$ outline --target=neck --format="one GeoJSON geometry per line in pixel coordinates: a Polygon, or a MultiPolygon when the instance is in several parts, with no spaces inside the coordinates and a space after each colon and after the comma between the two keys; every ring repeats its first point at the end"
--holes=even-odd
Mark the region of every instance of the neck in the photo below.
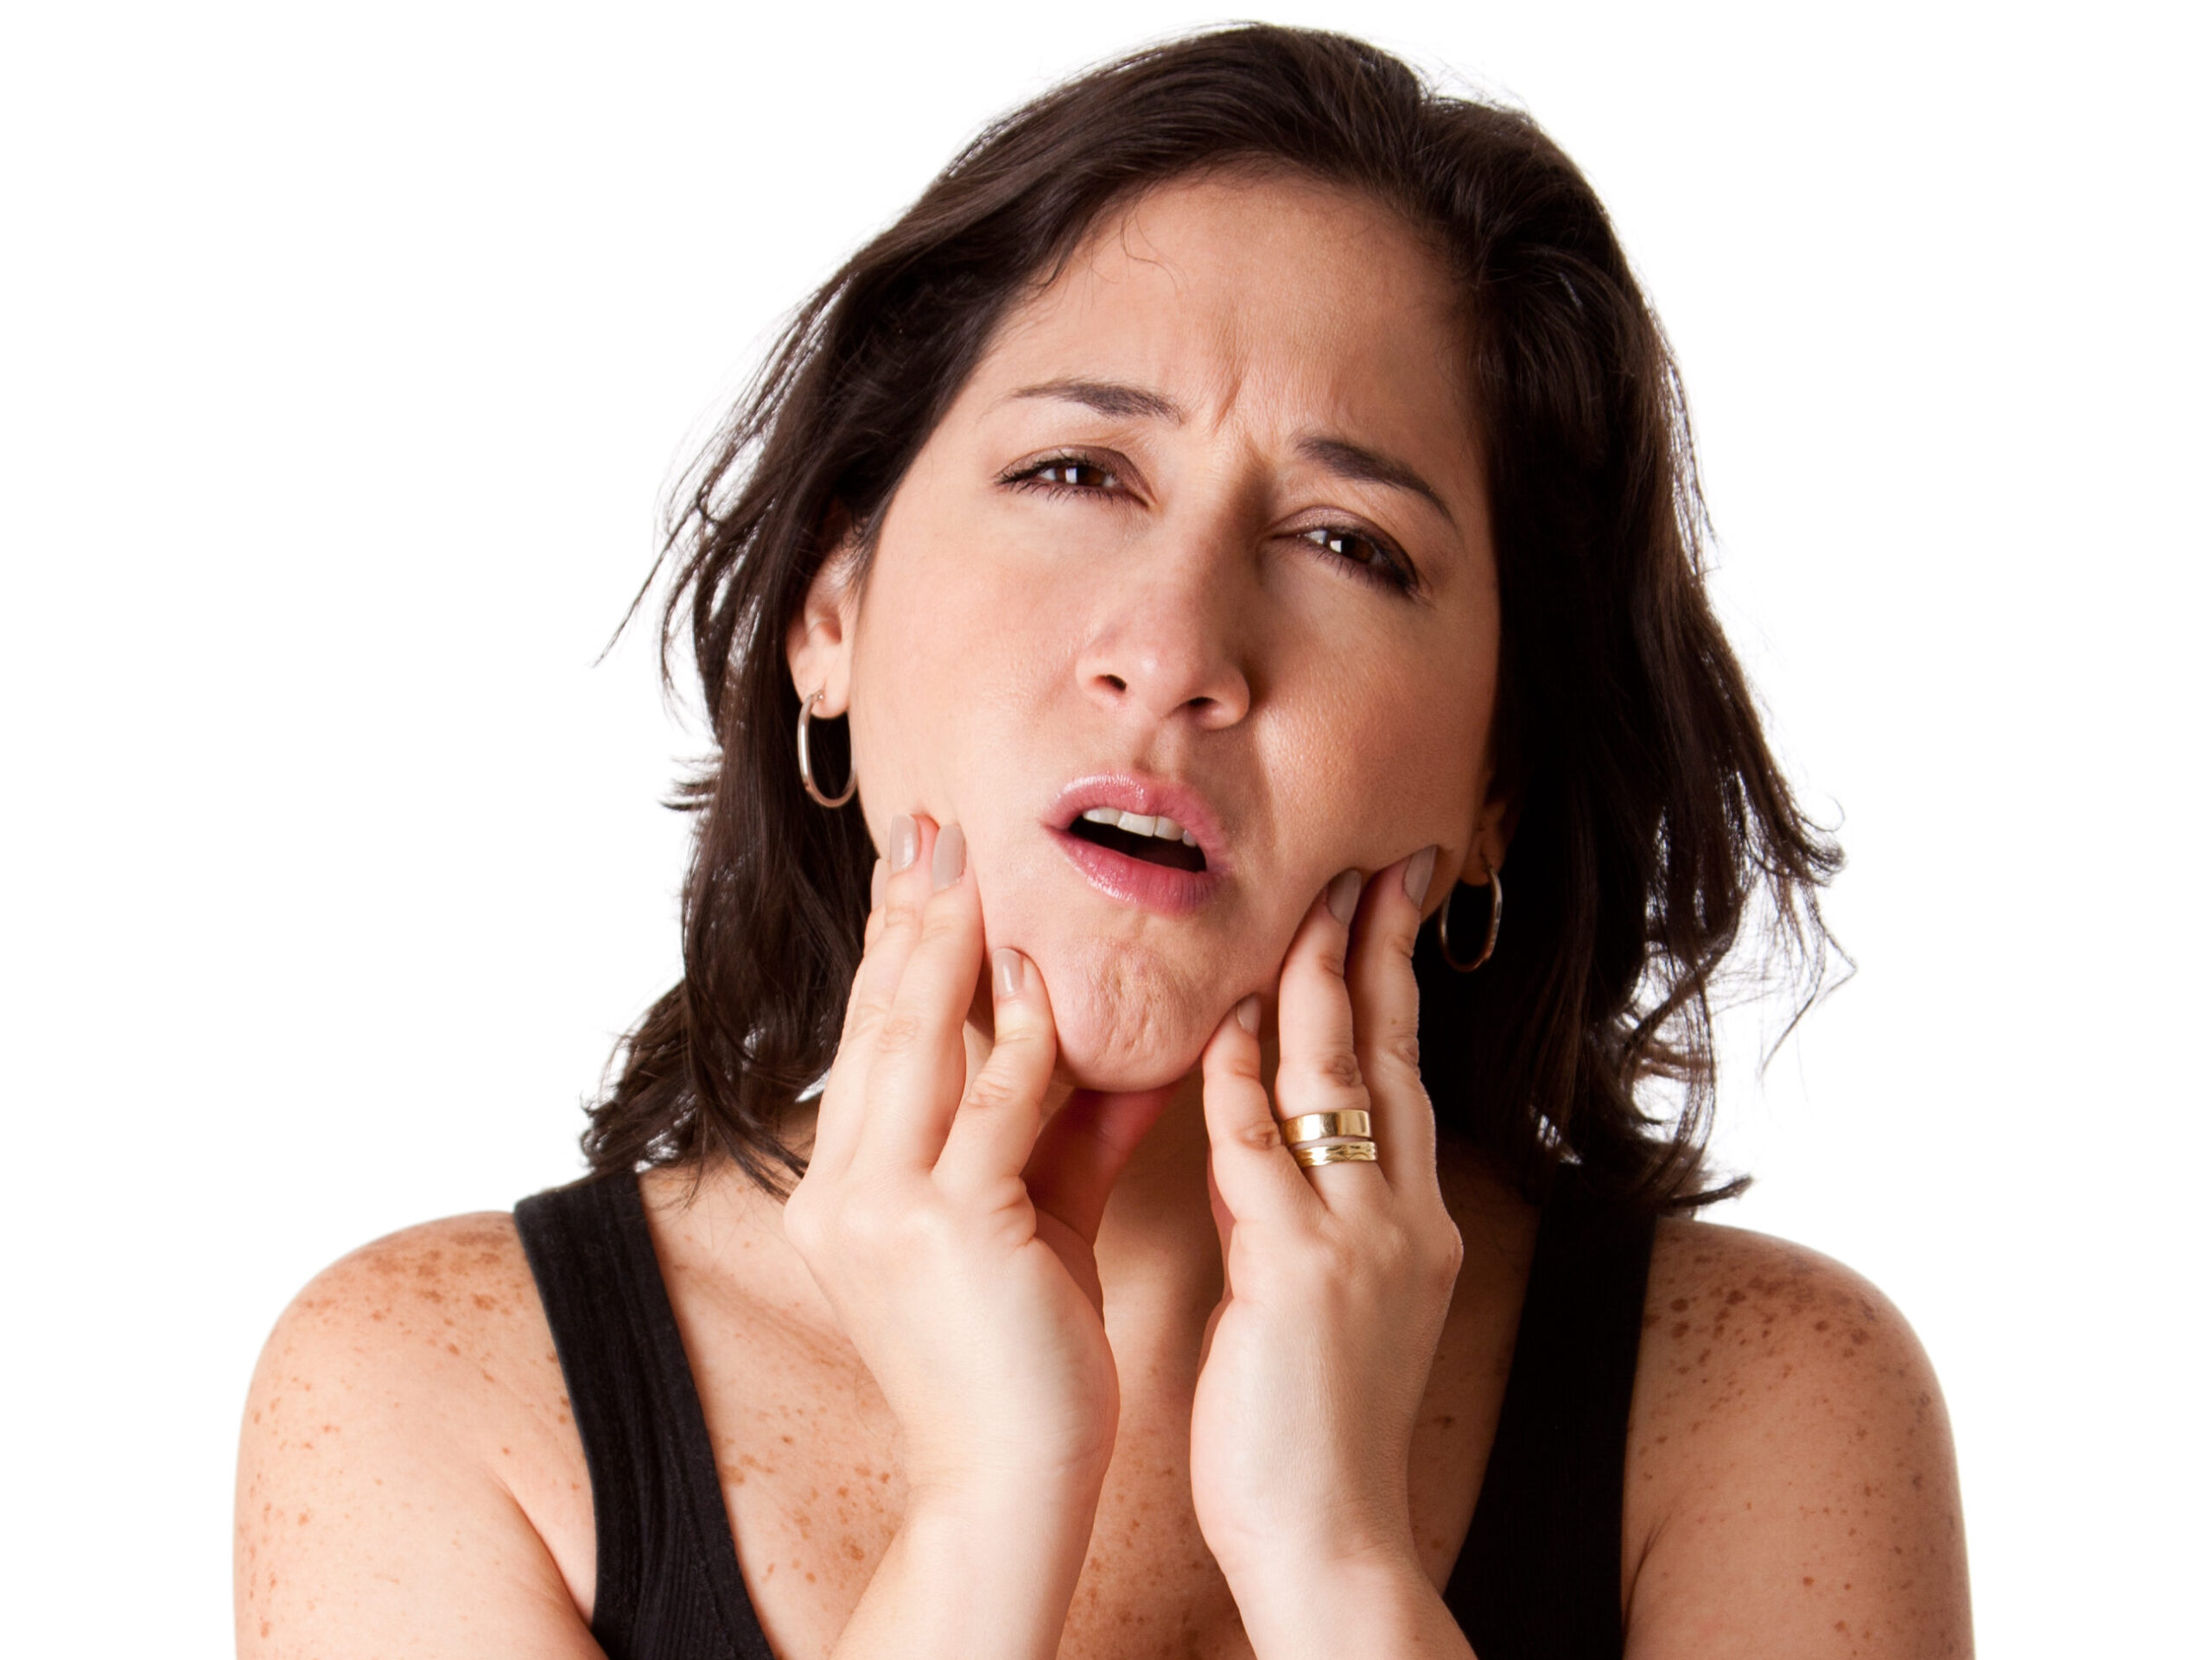
{"type": "Polygon", "coordinates": [[[1107,1296],[1159,1294],[1199,1297],[1209,1309],[1218,1296],[1223,1281],[1219,1244],[1211,1205],[1207,1170],[1208,1149],[1199,1077],[1194,1073],[1182,1080],[1117,1180],[1101,1224],[1095,1253],[1107,1296]]]}

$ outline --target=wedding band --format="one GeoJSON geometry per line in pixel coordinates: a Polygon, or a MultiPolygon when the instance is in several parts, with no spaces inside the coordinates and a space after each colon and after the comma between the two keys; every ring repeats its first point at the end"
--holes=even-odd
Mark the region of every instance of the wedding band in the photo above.
{"type": "Polygon", "coordinates": [[[1306,1168],[1340,1162],[1377,1162],[1377,1145],[1373,1140],[1359,1139],[1292,1148],[1293,1156],[1299,1165],[1306,1168]]]}
{"type": "Polygon", "coordinates": [[[1285,1142],[1293,1147],[1328,1137],[1339,1136],[1370,1138],[1372,1133],[1370,1113],[1363,1110],[1344,1110],[1300,1115],[1282,1123],[1281,1130],[1285,1142]]]}

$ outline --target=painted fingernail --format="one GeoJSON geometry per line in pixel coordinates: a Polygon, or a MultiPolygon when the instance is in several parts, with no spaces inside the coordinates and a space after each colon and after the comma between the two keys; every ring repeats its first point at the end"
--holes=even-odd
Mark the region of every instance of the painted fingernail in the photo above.
{"type": "Polygon", "coordinates": [[[946,825],[940,830],[933,853],[931,874],[933,888],[941,891],[959,881],[964,868],[965,856],[964,836],[958,824],[946,825]]]}
{"type": "Polygon", "coordinates": [[[918,835],[915,821],[911,816],[901,814],[894,817],[891,824],[889,863],[892,875],[901,873],[914,862],[918,852],[918,835]]]}
{"type": "Polygon", "coordinates": [[[1260,1001],[1256,995],[1249,995],[1237,1003],[1235,1012],[1237,1023],[1249,1034],[1257,1034],[1260,1019],[1260,1001]]]}
{"type": "Polygon", "coordinates": [[[1001,947],[992,952],[994,994],[1001,1001],[1014,998],[1020,995],[1025,981],[1026,960],[1020,952],[1011,948],[1001,947]]]}
{"type": "Polygon", "coordinates": [[[1404,887],[1408,896],[1417,907],[1423,904],[1431,882],[1439,849],[1432,845],[1413,856],[1408,862],[1404,875],[1404,887]]]}
{"type": "Polygon", "coordinates": [[[1356,869],[1346,869],[1332,881],[1326,892],[1326,903],[1331,913],[1340,924],[1349,925],[1357,906],[1362,885],[1361,874],[1356,869]]]}

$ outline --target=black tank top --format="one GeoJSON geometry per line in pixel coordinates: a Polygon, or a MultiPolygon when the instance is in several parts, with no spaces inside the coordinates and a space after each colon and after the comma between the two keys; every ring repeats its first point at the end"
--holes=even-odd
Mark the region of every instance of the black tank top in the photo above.
{"type": "MultiPolygon", "coordinates": [[[[634,1175],[598,1177],[530,1198],[516,1206],[516,1221],[553,1336],[591,1478],[598,1555],[593,1632],[610,1660],[774,1660],[745,1587],[702,1407],[664,1287],[634,1175]]],[[[1573,1167],[1564,1169],[1542,1215],[1501,1415],[1475,1513],[1444,1596],[1479,1660],[1620,1660],[1622,1512],[1627,1417],[1641,1335],[1652,1224],[1615,1223],[1587,1199],[1573,1167]]]]}

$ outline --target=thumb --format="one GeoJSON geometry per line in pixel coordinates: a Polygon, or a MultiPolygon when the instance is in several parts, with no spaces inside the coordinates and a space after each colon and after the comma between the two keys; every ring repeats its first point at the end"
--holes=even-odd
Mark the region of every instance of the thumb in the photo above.
{"type": "Polygon", "coordinates": [[[1122,1172],[1173,1096],[1173,1085],[1149,1091],[1120,1093],[1077,1090],[1040,1132],[1023,1173],[1033,1205],[1040,1212],[1055,1217],[1090,1243],[1094,1243],[1108,1199],[1122,1172]]]}

